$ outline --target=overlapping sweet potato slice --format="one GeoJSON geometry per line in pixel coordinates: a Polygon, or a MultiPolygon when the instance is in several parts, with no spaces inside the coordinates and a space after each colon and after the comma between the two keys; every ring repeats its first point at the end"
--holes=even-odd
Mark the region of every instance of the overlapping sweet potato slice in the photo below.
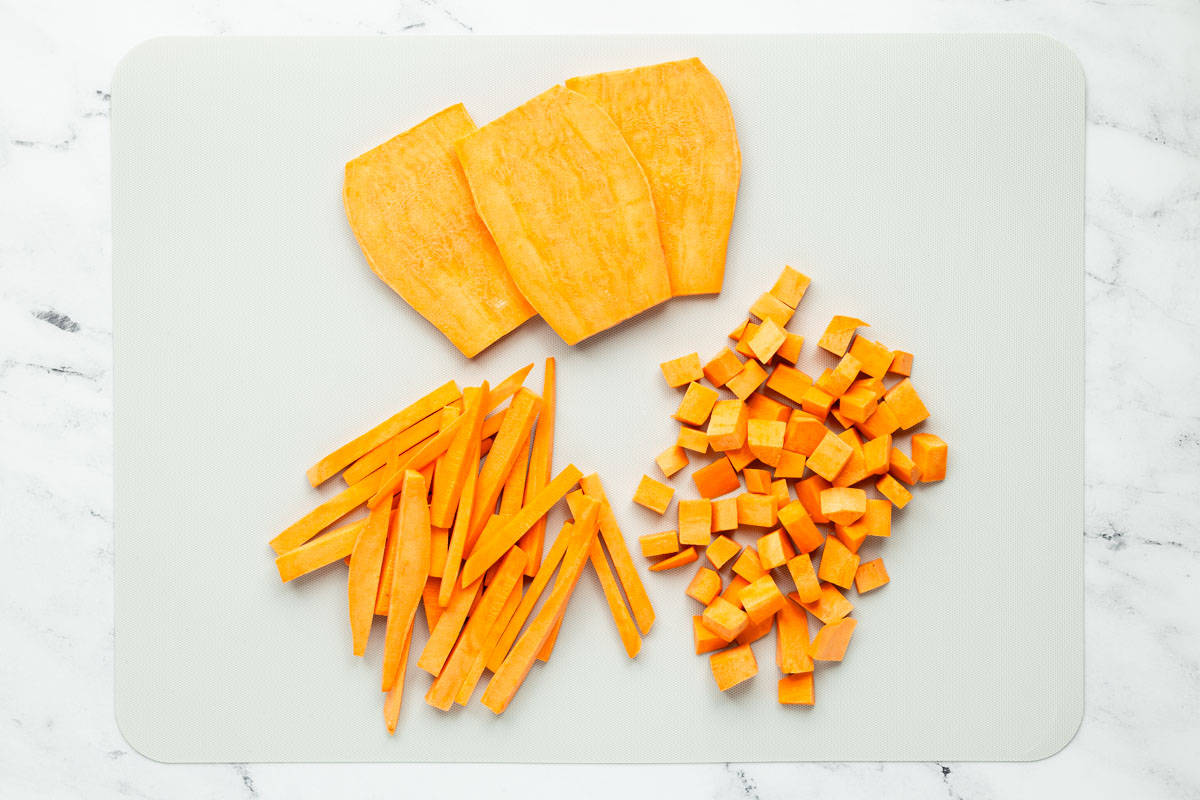
{"type": "Polygon", "coordinates": [[[721,292],[726,250],[740,177],[740,153],[729,103],[721,84],[697,57],[684,60],[574,78],[565,82],[567,87],[596,101],[616,123],[645,172],[650,183],[674,296],[721,292]]]}
{"type": "Polygon", "coordinates": [[[670,298],[670,283],[649,184],[643,171],[614,122],[595,102],[562,86],[557,86],[459,140],[456,146],[478,210],[491,233],[518,288],[533,307],[568,344],[574,344],[670,298]]]}
{"type": "Polygon", "coordinates": [[[450,107],[346,164],[343,199],[350,224],[372,270],[410,305],[434,325],[466,356],[471,358],[532,316],[534,312],[514,284],[492,239],[476,211],[468,184],[453,149],[453,141],[477,129],[461,103],[450,107]]]}

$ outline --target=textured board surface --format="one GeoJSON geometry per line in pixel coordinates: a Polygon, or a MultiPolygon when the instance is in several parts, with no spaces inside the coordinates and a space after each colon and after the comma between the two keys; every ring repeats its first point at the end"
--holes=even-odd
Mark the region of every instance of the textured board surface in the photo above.
{"type": "MultiPolygon", "coordinates": [[[[121,731],[138,751],[162,761],[411,761],[638,762],[1035,759],[1055,752],[1071,738],[1082,715],[1083,212],[1084,78],[1072,54],[1040,35],[840,37],[620,37],[352,39],[159,39],[137,48],[120,66],[113,86],[113,235],[116,387],[116,708],[121,731]],[[674,525],[628,501],[642,472],[654,474],[653,456],[673,441],[677,391],[666,388],[657,363],[696,349],[709,358],[786,262],[815,281],[789,328],[807,336],[802,365],[827,366],[814,344],[832,313],[854,314],[873,323],[872,336],[917,354],[913,376],[952,455],[949,480],[919,491],[881,548],[893,582],[858,601],[859,624],[845,662],[817,672],[815,709],[777,706],[772,638],[755,645],[761,674],[722,696],[690,644],[694,602],[682,594],[693,570],[643,574],[659,618],[636,661],[625,658],[594,574],[584,572],[550,663],[537,666],[502,718],[475,703],[445,716],[420,701],[429,679],[414,672],[395,738],[385,733],[377,682],[383,626],[376,626],[365,662],[351,655],[343,567],[336,566],[281,586],[266,541],[329,493],[309,488],[302,472],[319,457],[444,380],[498,380],[518,366],[554,354],[560,361],[556,470],[570,461],[600,473],[628,538],[674,525]],[[343,162],[458,100],[482,124],[566,77],[694,55],[700,56],[728,90],[743,154],[743,175],[721,296],[677,299],[571,349],[535,318],[470,363],[369,271],[340,209],[343,162]]],[[[690,497],[690,468],[672,481],[690,497]]],[[[418,621],[412,666],[426,635],[418,621]]]]}

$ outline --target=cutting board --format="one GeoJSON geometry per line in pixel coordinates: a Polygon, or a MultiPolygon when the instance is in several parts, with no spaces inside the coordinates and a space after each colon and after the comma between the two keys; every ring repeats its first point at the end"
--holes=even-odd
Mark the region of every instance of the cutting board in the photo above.
{"type": "MultiPolygon", "coordinates": [[[[1037,35],[713,36],[156,39],[129,53],[114,76],[112,100],[116,534],[115,706],[121,731],[136,750],[160,761],[721,762],[815,760],[1029,760],[1053,754],[1071,738],[1082,716],[1082,590],[1084,83],[1079,63],[1061,44],[1037,35]],[[779,707],[772,638],[756,645],[760,675],[723,695],[691,645],[691,617],[699,607],[682,592],[693,570],[644,574],[659,618],[635,661],[625,658],[594,576],[587,572],[572,601],[552,660],[535,668],[508,711],[498,718],[477,703],[444,715],[421,702],[429,679],[413,665],[397,735],[385,734],[378,683],[382,627],[377,625],[365,660],[352,656],[342,565],[281,585],[266,541],[333,491],[308,487],[302,472],[318,458],[444,380],[497,381],[520,365],[558,358],[560,403],[555,468],[572,462],[603,477],[627,539],[675,525],[629,502],[637,481],[674,437],[678,392],[663,385],[658,362],[695,350],[709,358],[786,262],[812,276],[813,286],[790,327],[808,337],[802,366],[828,366],[814,342],[835,312],[868,320],[870,336],[916,354],[913,376],[933,416],[927,427],[951,443],[950,478],[921,489],[894,521],[894,536],[863,551],[884,556],[892,583],[855,601],[860,622],[845,662],[818,668],[815,708],[779,707]],[[728,90],[744,160],[723,293],[673,301],[571,349],[535,319],[470,362],[369,272],[340,208],[343,162],[459,100],[481,124],[569,76],[699,55],[728,90]]],[[[427,635],[419,621],[412,648],[418,653],[427,635]]]]}

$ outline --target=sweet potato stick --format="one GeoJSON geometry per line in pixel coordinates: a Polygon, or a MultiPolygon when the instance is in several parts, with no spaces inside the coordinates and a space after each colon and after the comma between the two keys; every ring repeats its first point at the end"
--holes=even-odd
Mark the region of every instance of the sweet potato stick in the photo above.
{"type": "Polygon", "coordinates": [[[493,672],[498,671],[511,646],[516,639],[565,553],[571,538],[572,523],[565,522],[543,560],[538,572],[530,583],[520,604],[510,620],[488,659],[487,668],[493,672]]]}
{"type": "Polygon", "coordinates": [[[373,619],[386,540],[392,518],[390,501],[377,506],[370,514],[352,552],[348,580],[348,602],[354,654],[360,656],[364,654],[373,619]]]}
{"type": "Polygon", "coordinates": [[[612,560],[613,566],[627,598],[634,618],[642,635],[648,634],[655,619],[653,608],[626,545],[625,541],[598,475],[594,473],[582,478],[580,483],[586,495],[600,501],[599,523],[603,542],[612,560]]]}
{"type": "Polygon", "coordinates": [[[368,500],[377,490],[382,480],[382,471],[377,471],[361,481],[343,490],[337,495],[320,505],[272,539],[270,545],[278,555],[293,550],[308,541],[330,525],[368,500]]]}
{"type": "Polygon", "coordinates": [[[541,399],[524,387],[514,396],[492,449],[480,470],[473,505],[470,530],[472,537],[476,537],[496,509],[496,504],[504,483],[518,456],[521,442],[526,441],[541,406],[541,399]]]}
{"type": "Polygon", "coordinates": [[[398,465],[388,476],[384,478],[378,491],[368,502],[368,508],[373,509],[386,497],[390,497],[399,491],[406,470],[420,471],[433,463],[435,459],[443,453],[452,441],[455,433],[464,421],[463,416],[456,416],[454,409],[447,408],[442,411],[444,417],[450,414],[453,421],[441,428],[438,434],[424,445],[405,462],[398,465]]]}
{"type": "Polygon", "coordinates": [[[482,585],[482,581],[478,580],[464,588],[456,589],[449,603],[442,612],[417,662],[417,666],[435,676],[440,672],[456,641],[471,608],[482,585]]]}
{"type": "Polygon", "coordinates": [[[454,701],[463,706],[468,704],[476,686],[499,639],[520,604],[523,594],[519,584],[513,588],[500,613],[488,631],[482,647],[464,678],[454,701]]]}
{"type": "Polygon", "coordinates": [[[627,608],[607,559],[602,549],[601,540],[597,537],[592,543],[589,555],[590,561],[596,572],[615,622],[620,637],[628,656],[633,659],[640,650],[641,641],[632,618],[627,608]]]}
{"type": "Polygon", "coordinates": [[[384,465],[392,454],[397,453],[403,454],[422,444],[430,437],[437,433],[442,415],[435,413],[413,425],[370,451],[350,465],[342,472],[342,476],[347,484],[352,484],[384,465]]]}
{"type": "Polygon", "coordinates": [[[442,608],[449,604],[451,596],[458,584],[458,578],[468,537],[479,467],[479,447],[476,441],[469,450],[467,461],[469,467],[464,484],[460,493],[460,500],[449,542],[438,600],[442,608]]]}
{"type": "Polygon", "coordinates": [[[385,696],[384,709],[385,722],[389,734],[394,734],[402,702],[403,691],[406,668],[411,641],[413,626],[411,623],[405,635],[399,659],[400,667],[397,672],[397,677],[391,688],[385,696]]]}
{"type": "Polygon", "coordinates": [[[463,390],[464,420],[446,451],[437,461],[430,505],[431,525],[448,529],[452,524],[468,469],[472,468],[468,456],[472,447],[479,438],[483,417],[483,404],[487,402],[489,393],[488,385],[485,381],[481,387],[468,387],[463,390]]]}
{"type": "Polygon", "coordinates": [[[503,380],[492,389],[489,395],[487,403],[484,408],[484,415],[490,414],[504,402],[514,395],[522,386],[525,379],[534,366],[532,362],[503,380]]]}
{"type": "MultiPolygon", "coordinates": [[[[529,502],[546,484],[552,476],[553,447],[556,410],[556,363],[554,357],[548,357],[545,362],[542,398],[543,406],[533,438],[525,486],[525,503],[529,502]]],[[[532,577],[539,568],[544,548],[546,519],[542,516],[521,539],[520,544],[527,556],[526,575],[532,577]]]]}
{"type": "Polygon", "coordinates": [[[396,542],[393,563],[393,579],[388,610],[388,620],[384,651],[382,678],[382,691],[389,691],[396,679],[402,641],[411,627],[429,574],[431,538],[426,482],[418,472],[408,471],[403,481],[396,532],[396,542]]]}
{"type": "Polygon", "coordinates": [[[278,556],[275,561],[281,580],[287,582],[341,559],[351,553],[358,536],[365,524],[365,520],[360,520],[335,529],[299,547],[278,556]]]}

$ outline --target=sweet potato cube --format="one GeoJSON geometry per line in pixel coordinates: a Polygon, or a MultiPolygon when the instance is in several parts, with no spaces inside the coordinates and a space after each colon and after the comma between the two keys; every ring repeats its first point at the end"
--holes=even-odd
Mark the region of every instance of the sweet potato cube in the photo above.
{"type": "Polygon", "coordinates": [[[748,361],[743,364],[742,370],[726,383],[726,388],[743,401],[749,397],[763,382],[767,377],[767,373],[757,361],[748,361]]]}
{"type": "Polygon", "coordinates": [[[913,485],[922,479],[920,470],[910,458],[898,448],[893,446],[890,452],[888,470],[892,476],[909,485],[913,485]]]}
{"type": "Polygon", "coordinates": [[[751,622],[760,623],[774,615],[787,601],[769,574],[764,574],[742,590],[740,597],[743,607],[751,622]]]}
{"type": "Polygon", "coordinates": [[[834,397],[839,397],[845,393],[856,378],[860,370],[861,365],[857,358],[848,352],[841,359],[834,369],[823,374],[815,383],[817,387],[834,397]]]}
{"type": "Polygon", "coordinates": [[[690,545],[707,546],[711,540],[711,502],[707,499],[680,499],[677,505],[679,541],[681,545],[690,545]]]}
{"type": "Polygon", "coordinates": [[[706,432],[709,445],[714,451],[723,452],[737,449],[745,445],[747,434],[748,412],[744,403],[736,399],[719,400],[713,407],[706,432]]]}
{"type": "Polygon", "coordinates": [[[833,481],[850,458],[854,450],[850,445],[828,430],[820,443],[807,459],[807,466],[816,474],[829,481],[833,481]]]}
{"type": "Polygon", "coordinates": [[[743,470],[743,474],[748,492],[756,494],[771,494],[771,475],[769,471],[755,468],[755,469],[748,468],[743,470]]]}
{"type": "Polygon", "coordinates": [[[866,512],[866,493],[861,489],[835,486],[821,492],[820,499],[822,514],[835,524],[848,525],[859,519],[866,512]]]}
{"type": "Polygon", "coordinates": [[[660,514],[664,514],[673,497],[674,489],[654,479],[647,475],[643,475],[633,498],[634,502],[660,514]]]}
{"type": "Polygon", "coordinates": [[[838,315],[833,317],[819,341],[818,346],[839,357],[845,354],[858,327],[867,326],[866,322],[856,318],[838,315]]]}
{"type": "Polygon", "coordinates": [[[786,340],[786,331],[772,319],[766,319],[748,341],[748,346],[756,358],[763,364],[767,364],[786,340]]]}
{"type": "Polygon", "coordinates": [[[812,380],[807,374],[786,364],[777,364],[767,380],[766,386],[786,398],[798,404],[802,402],[805,395],[812,385],[812,380]]]}
{"type": "Polygon", "coordinates": [[[806,509],[802,501],[796,500],[778,511],[778,520],[791,539],[797,551],[803,553],[808,553],[814,550],[822,544],[823,538],[806,509]]]}
{"type": "Polygon", "coordinates": [[[804,509],[814,523],[822,524],[830,522],[820,511],[820,493],[832,485],[819,475],[813,475],[796,483],[798,500],[803,504],[804,509]]]}
{"type": "Polygon", "coordinates": [[[745,629],[735,638],[735,642],[740,645],[747,645],[759,640],[769,634],[774,624],[774,616],[769,616],[757,623],[752,619],[745,629]]]}
{"type": "Polygon", "coordinates": [[[751,315],[757,317],[764,322],[770,321],[775,323],[783,329],[794,314],[794,309],[773,295],[768,292],[761,295],[751,306],[749,310],[751,315]]]}
{"type": "Polygon", "coordinates": [[[689,460],[683,448],[678,445],[673,445],[662,452],[655,459],[656,463],[663,474],[665,478],[670,478],[688,465],[689,460]]]}
{"type": "Polygon", "coordinates": [[[856,571],[855,580],[855,588],[860,595],[873,590],[889,582],[889,577],[884,566],[882,558],[877,558],[870,561],[861,563],[856,571]]]}
{"type": "Polygon", "coordinates": [[[734,531],[738,526],[736,496],[711,501],[712,515],[711,532],[734,531]]]}
{"type": "Polygon", "coordinates": [[[856,625],[856,620],[852,618],[845,618],[825,625],[818,632],[810,646],[810,655],[814,660],[827,661],[842,661],[852,634],[856,625]]]}
{"type": "Polygon", "coordinates": [[[886,499],[868,498],[866,511],[860,519],[849,525],[840,525],[836,526],[838,538],[853,552],[857,552],[859,546],[867,535],[886,537],[891,536],[891,517],[892,503],[886,499]],[[857,542],[853,547],[850,542],[857,542]]]}
{"type": "Polygon", "coordinates": [[[799,402],[801,409],[805,412],[822,421],[826,419],[833,405],[835,397],[813,384],[804,390],[799,402]]]}
{"type": "Polygon", "coordinates": [[[678,421],[687,425],[696,426],[702,425],[707,421],[714,406],[720,398],[719,393],[714,389],[693,381],[689,386],[674,417],[678,421]]]}
{"type": "Polygon", "coordinates": [[[790,417],[793,411],[792,407],[768,397],[760,392],[754,392],[746,401],[748,411],[750,419],[755,419],[779,421],[786,423],[790,417]]]}
{"type": "Polygon", "coordinates": [[[782,479],[786,478],[795,479],[799,479],[803,477],[805,471],[806,461],[806,457],[802,454],[784,450],[781,454],[780,460],[776,466],[774,474],[776,478],[782,479]]]}
{"type": "Polygon", "coordinates": [[[773,467],[777,465],[782,454],[787,427],[785,422],[776,420],[756,419],[749,419],[747,433],[747,443],[752,453],[763,463],[773,467]]]}
{"type": "Polygon", "coordinates": [[[697,548],[693,546],[689,546],[684,548],[678,552],[652,564],[649,569],[652,571],[663,571],[676,568],[682,566],[695,562],[699,557],[697,548]]]}
{"type": "Polygon", "coordinates": [[[775,353],[777,358],[794,366],[798,361],[804,341],[804,337],[800,335],[790,332],[786,332],[786,337],[784,342],[775,353]]]}
{"type": "Polygon", "coordinates": [[[786,480],[781,478],[771,481],[770,493],[776,498],[776,508],[782,508],[794,501],[793,500],[786,480]]]}
{"type": "Polygon", "coordinates": [[[712,603],[720,593],[722,586],[721,578],[717,572],[706,567],[701,567],[691,581],[685,592],[690,597],[696,600],[706,607],[712,603]]]}
{"type": "Polygon", "coordinates": [[[796,595],[800,603],[816,603],[821,597],[820,583],[808,553],[800,553],[788,560],[787,567],[796,587],[796,595]]]}
{"type": "Polygon", "coordinates": [[[912,365],[913,361],[913,353],[897,350],[893,352],[893,358],[888,370],[888,372],[906,377],[911,376],[912,365]]]}
{"type": "Polygon", "coordinates": [[[643,556],[649,558],[673,554],[679,551],[678,535],[675,530],[643,535],[639,537],[639,542],[643,556]]]}
{"type": "Polygon", "coordinates": [[[889,474],[880,478],[876,485],[878,491],[898,508],[903,508],[912,498],[912,494],[889,474]]]}
{"type": "Polygon", "coordinates": [[[814,673],[810,671],[796,674],[787,674],[780,678],[778,682],[777,692],[778,702],[785,705],[797,705],[814,706],[814,673]]]}
{"type": "Polygon", "coordinates": [[[710,666],[719,690],[724,691],[754,677],[757,673],[757,664],[749,644],[745,644],[710,655],[710,666]]]}
{"type": "Polygon", "coordinates": [[[851,385],[849,390],[860,389],[869,389],[877,401],[882,399],[886,392],[886,388],[881,378],[874,377],[858,378],[851,385]]]}
{"type": "Polygon", "coordinates": [[[737,496],[738,515],[739,525],[766,528],[774,527],[778,521],[774,495],[768,494],[756,494],[747,492],[737,496]]]}
{"type": "Polygon", "coordinates": [[[726,347],[704,365],[702,369],[704,376],[713,386],[718,388],[724,386],[728,381],[742,370],[743,362],[730,348],[726,347]]]}
{"type": "Polygon", "coordinates": [[[693,635],[695,647],[695,653],[698,655],[707,653],[724,648],[728,642],[707,628],[703,623],[701,615],[694,615],[693,620],[693,635]]]}
{"type": "Polygon", "coordinates": [[[872,342],[861,336],[855,339],[849,350],[849,354],[853,355],[860,363],[860,371],[875,378],[882,378],[887,372],[893,357],[891,351],[879,342],[872,342]]]}
{"type": "Polygon", "coordinates": [[[720,596],[740,608],[740,593],[750,582],[740,575],[735,574],[720,596]]]}
{"type": "Polygon", "coordinates": [[[747,443],[736,450],[729,451],[725,454],[730,463],[735,471],[742,472],[746,466],[754,462],[756,458],[747,443]]]}
{"type": "Polygon", "coordinates": [[[759,323],[747,322],[744,326],[741,333],[734,347],[736,353],[749,359],[754,359],[755,357],[753,352],[748,344],[759,328],[759,323]]]}
{"type": "Polygon", "coordinates": [[[746,626],[749,622],[749,617],[742,609],[722,597],[718,597],[707,606],[702,614],[702,622],[708,629],[728,642],[732,641],[746,626]]]}
{"type": "Polygon", "coordinates": [[[852,451],[849,459],[831,483],[836,487],[845,487],[852,486],[869,476],[865,466],[865,459],[863,447],[857,433],[852,429],[848,429],[837,435],[839,438],[851,445],[852,451]]]}
{"type": "Polygon", "coordinates": [[[892,409],[902,429],[908,430],[927,418],[929,413],[915,389],[910,378],[905,378],[887,391],[884,397],[886,404],[892,409]]]}
{"type": "Polygon", "coordinates": [[[702,497],[711,499],[735,490],[741,486],[740,480],[728,458],[721,457],[710,464],[693,472],[692,477],[698,491],[702,497]]]}
{"type": "Polygon", "coordinates": [[[715,537],[706,549],[706,556],[715,569],[720,569],[741,551],[741,547],[727,536],[722,535],[715,537]]]}
{"type": "Polygon", "coordinates": [[[812,673],[813,663],[808,653],[810,642],[808,632],[808,622],[806,612],[791,600],[784,597],[784,602],[777,614],[776,659],[777,665],[783,674],[812,673]]]}
{"type": "Polygon", "coordinates": [[[848,526],[838,525],[834,526],[836,539],[840,542],[852,553],[857,554],[866,537],[866,528],[856,523],[848,526]]]}
{"type": "Polygon", "coordinates": [[[782,529],[777,529],[758,538],[756,546],[761,566],[766,570],[774,569],[785,564],[787,560],[784,548],[784,537],[782,529]]]}
{"type": "Polygon", "coordinates": [[[838,406],[835,404],[830,409],[830,415],[840,424],[843,429],[852,428],[856,423],[846,418],[841,412],[838,406]]]}
{"type": "Polygon", "coordinates": [[[944,480],[946,472],[948,449],[947,443],[935,435],[928,433],[918,433],[913,435],[911,441],[912,459],[920,473],[922,482],[934,482],[944,480]]]}
{"type": "Polygon", "coordinates": [[[708,444],[707,435],[705,431],[686,426],[681,426],[676,444],[686,450],[690,450],[697,453],[703,454],[707,452],[708,448],[708,444]]]}
{"type": "Polygon", "coordinates": [[[855,573],[861,559],[834,536],[826,537],[822,551],[820,563],[818,570],[818,578],[822,581],[826,581],[847,590],[852,585],[855,573]]]}
{"type": "Polygon", "coordinates": [[[685,385],[692,382],[699,382],[704,376],[698,353],[693,353],[661,363],[660,367],[669,386],[673,388],[685,385]]]}
{"type": "Polygon", "coordinates": [[[880,402],[872,415],[863,423],[855,424],[858,430],[869,439],[893,433],[900,428],[899,421],[890,406],[885,402],[880,402]]]}
{"type": "Polygon", "coordinates": [[[745,547],[739,557],[732,566],[733,572],[749,582],[756,580],[766,573],[762,566],[756,550],[752,547],[745,547]]]}
{"type": "Polygon", "coordinates": [[[739,341],[744,334],[746,327],[750,324],[749,320],[745,320],[728,334],[728,338],[735,341],[739,341]]]}
{"type": "Polygon", "coordinates": [[[843,618],[849,614],[854,608],[853,604],[843,596],[833,584],[823,581],[820,585],[820,595],[817,601],[810,603],[800,602],[798,596],[789,595],[817,619],[826,624],[843,618]]]}
{"type": "Polygon", "coordinates": [[[850,389],[838,399],[838,409],[842,417],[852,423],[864,423],[877,408],[878,403],[873,391],[865,387],[850,389]]]}
{"type": "Polygon", "coordinates": [[[786,428],[783,446],[785,450],[789,450],[803,455],[807,457],[811,455],[828,431],[822,421],[800,410],[794,410],[788,420],[786,428]]]}
{"type": "Polygon", "coordinates": [[[810,278],[797,271],[789,266],[785,266],[782,272],[769,293],[790,308],[795,310],[810,284],[810,278]]]}
{"type": "Polygon", "coordinates": [[[865,469],[868,475],[883,475],[889,471],[890,455],[892,448],[892,438],[889,433],[882,436],[873,438],[863,444],[863,455],[865,469]]]}

